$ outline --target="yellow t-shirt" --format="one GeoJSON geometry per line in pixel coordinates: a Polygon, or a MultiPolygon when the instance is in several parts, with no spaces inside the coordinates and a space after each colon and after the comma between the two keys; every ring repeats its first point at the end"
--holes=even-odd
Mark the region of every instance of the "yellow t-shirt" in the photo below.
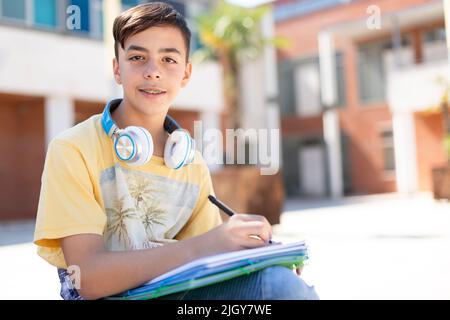
{"type": "Polygon", "coordinates": [[[101,115],[96,115],[62,133],[51,142],[48,149],[44,168],[34,238],[34,242],[38,247],[38,254],[52,265],[67,269],[59,239],[72,235],[89,233],[102,235],[107,249],[113,251],[150,248],[201,234],[222,223],[218,208],[211,204],[207,196],[214,193],[208,168],[200,153],[197,151],[193,163],[176,170],[165,166],[163,158],[154,155],[146,165],[133,167],[117,159],[114,152],[113,141],[106,135],[101,126],[101,115]]]}

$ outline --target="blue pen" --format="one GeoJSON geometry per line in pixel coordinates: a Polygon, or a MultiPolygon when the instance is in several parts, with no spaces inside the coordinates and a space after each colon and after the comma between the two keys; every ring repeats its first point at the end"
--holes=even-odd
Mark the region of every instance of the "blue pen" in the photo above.
{"type": "MultiPolygon", "coordinates": [[[[237,214],[235,212],[221,201],[215,197],[211,195],[209,195],[208,198],[209,200],[224,212],[229,216],[234,216],[232,215],[237,214]]],[[[272,240],[269,240],[269,244],[273,244],[272,240]]]]}

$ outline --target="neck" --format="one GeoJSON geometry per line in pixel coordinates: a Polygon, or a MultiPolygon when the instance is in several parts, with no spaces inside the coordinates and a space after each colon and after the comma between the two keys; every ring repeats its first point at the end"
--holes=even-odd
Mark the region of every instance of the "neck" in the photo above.
{"type": "Polygon", "coordinates": [[[165,131],[163,126],[166,115],[164,114],[147,115],[140,112],[130,106],[124,99],[116,109],[111,116],[119,128],[123,129],[128,126],[139,126],[147,129],[153,138],[154,148],[154,155],[162,157],[164,152],[164,147],[167,137],[167,132],[165,131]]]}

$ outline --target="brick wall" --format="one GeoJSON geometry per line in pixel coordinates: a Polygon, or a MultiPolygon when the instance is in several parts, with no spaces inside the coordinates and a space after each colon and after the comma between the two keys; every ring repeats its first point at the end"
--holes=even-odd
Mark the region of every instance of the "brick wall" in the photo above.
{"type": "MultiPolygon", "coordinates": [[[[335,44],[336,49],[343,54],[343,58],[345,86],[345,104],[339,110],[341,130],[349,139],[349,159],[351,166],[351,192],[357,194],[391,192],[396,190],[395,176],[393,172],[385,172],[383,164],[383,148],[380,130],[383,126],[388,126],[392,124],[392,116],[387,103],[363,104],[360,100],[359,95],[357,61],[357,44],[380,38],[378,34],[376,37],[355,39],[337,38],[335,44]]],[[[276,35],[291,38],[291,47],[278,52],[280,60],[297,59],[302,57],[318,55],[318,34],[321,29],[343,22],[367,18],[366,8],[370,5],[378,5],[383,14],[432,2],[428,0],[368,0],[341,5],[317,12],[277,23],[276,35]]],[[[302,136],[313,135],[322,131],[322,122],[320,117],[304,119],[292,117],[286,117],[281,120],[282,126],[282,133],[284,137],[297,134],[302,136]]],[[[418,30],[430,28],[429,25],[401,31],[410,33],[412,37],[412,43],[416,57],[416,61],[421,62],[422,53],[418,44],[420,40],[418,30]]],[[[422,187],[430,187],[422,181],[429,179],[424,173],[420,173],[422,187]]],[[[425,167],[429,165],[429,160],[421,159],[421,166],[425,167]]],[[[444,21],[437,21],[432,25],[442,25],[444,21]]],[[[383,36],[387,37],[391,36],[388,29],[383,36]]],[[[426,135],[420,138],[422,142],[426,140],[426,135]]]]}
{"type": "Polygon", "coordinates": [[[0,160],[0,193],[1,197],[0,204],[0,220],[7,220],[30,219],[35,217],[39,198],[41,174],[43,169],[45,154],[44,104],[43,98],[35,97],[8,95],[0,95],[0,119],[1,123],[0,130],[0,148],[5,152],[0,160]]]}
{"type": "Polygon", "coordinates": [[[439,166],[446,163],[446,156],[444,151],[443,142],[444,135],[443,130],[442,118],[441,114],[436,112],[437,113],[416,113],[414,116],[416,132],[417,153],[418,165],[418,174],[419,190],[432,190],[432,184],[431,169],[436,166],[439,166]]]}

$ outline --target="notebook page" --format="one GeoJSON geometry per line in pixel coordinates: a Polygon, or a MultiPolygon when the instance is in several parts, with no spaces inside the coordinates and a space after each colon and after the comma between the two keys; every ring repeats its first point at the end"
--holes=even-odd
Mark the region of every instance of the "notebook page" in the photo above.
{"type": "Polygon", "coordinates": [[[151,280],[146,284],[152,284],[166,279],[184,271],[205,266],[213,267],[218,264],[230,263],[239,260],[260,257],[271,255],[281,254],[292,251],[306,249],[305,241],[294,242],[294,243],[270,245],[264,247],[252,249],[248,249],[236,251],[200,258],[172,270],[151,280]]]}

